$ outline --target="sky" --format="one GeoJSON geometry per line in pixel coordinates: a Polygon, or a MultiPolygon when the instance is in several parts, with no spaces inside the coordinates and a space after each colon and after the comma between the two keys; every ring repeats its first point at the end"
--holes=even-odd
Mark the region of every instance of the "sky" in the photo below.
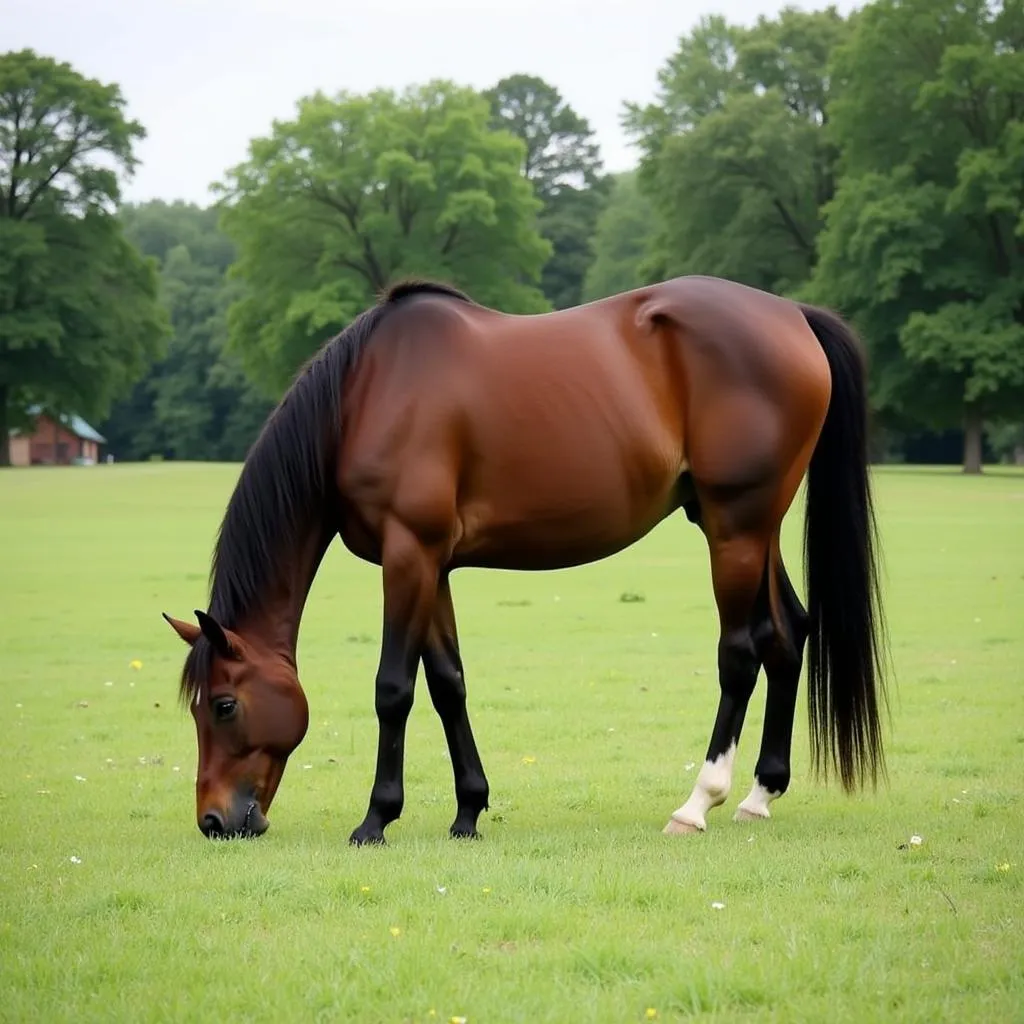
{"type": "MultiPolygon", "coordinates": [[[[68,63],[87,76],[121,85],[129,115],[141,121],[149,135],[136,151],[142,163],[124,189],[125,200],[182,199],[204,204],[212,200],[207,187],[246,156],[249,140],[269,133],[273,120],[292,117],[298,99],[317,90],[365,92],[378,87],[400,88],[436,77],[483,89],[510,73],[532,73],[550,82],[594,129],[608,172],[633,167],[638,155],[619,125],[624,101],[647,103],[656,97],[658,71],[703,14],[718,13],[735,23],[752,24],[760,14],[775,15],[783,0],[512,0],[509,4],[484,0],[225,0],[16,0],[6,5],[0,27],[0,44],[5,52],[26,47],[68,63]]],[[[805,9],[824,8],[826,0],[799,0],[792,5],[805,9]]],[[[834,5],[846,14],[855,4],[839,0],[834,5]]]]}

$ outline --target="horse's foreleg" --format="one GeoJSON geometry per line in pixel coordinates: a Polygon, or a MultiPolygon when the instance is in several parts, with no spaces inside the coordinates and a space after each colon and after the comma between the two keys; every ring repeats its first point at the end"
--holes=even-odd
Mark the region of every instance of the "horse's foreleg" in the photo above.
{"type": "Polygon", "coordinates": [[[458,641],[455,616],[448,579],[445,575],[440,581],[433,619],[423,654],[423,665],[432,702],[444,729],[453,769],[457,812],[449,833],[454,837],[477,837],[477,818],[488,806],[489,788],[472,731],[466,707],[467,694],[458,641]]]}
{"type": "Polygon", "coordinates": [[[705,815],[711,809],[724,803],[731,789],[733,763],[749,701],[755,685],[760,665],[751,624],[760,589],[766,584],[767,541],[760,536],[744,534],[724,540],[713,539],[710,544],[713,587],[719,611],[720,631],[718,654],[720,701],[705,760],[688,800],[674,812],[664,830],[668,834],[704,831],[706,827],[705,815]]]}
{"type": "Polygon", "coordinates": [[[400,816],[404,802],[403,767],[406,723],[413,704],[415,676],[435,606],[438,583],[438,556],[423,546],[415,534],[397,519],[392,519],[384,526],[382,547],[383,613],[382,644],[375,689],[375,706],[379,727],[379,741],[375,775],[366,816],[349,838],[353,844],[384,843],[384,827],[400,816]]]}
{"type": "Polygon", "coordinates": [[[739,804],[734,820],[745,821],[768,818],[770,802],[785,793],[789,786],[792,736],[798,687],[808,629],[808,616],[788,577],[780,555],[774,554],[773,563],[780,607],[785,628],[781,636],[767,611],[755,631],[755,642],[767,676],[767,694],[761,746],[755,769],[754,783],[749,795],[739,804]]]}

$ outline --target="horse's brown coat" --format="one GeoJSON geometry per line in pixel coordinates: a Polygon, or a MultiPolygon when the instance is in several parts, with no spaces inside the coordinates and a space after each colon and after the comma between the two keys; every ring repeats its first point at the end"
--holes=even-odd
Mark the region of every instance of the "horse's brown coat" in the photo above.
{"type": "Polygon", "coordinates": [[[232,604],[218,597],[218,570],[214,573],[211,613],[220,605],[234,621],[207,620],[209,687],[195,706],[200,755],[199,822],[220,818],[226,832],[244,831],[238,815],[267,811],[288,756],[305,732],[306,710],[294,663],[298,624],[313,576],[334,534],[357,556],[382,566],[385,619],[375,701],[381,730],[377,772],[367,817],[352,839],[376,842],[401,808],[404,729],[420,658],[452,752],[460,810],[452,831],[472,835],[488,790],[469,726],[448,576],[462,566],[544,571],[593,561],[627,548],[683,504],[706,534],[721,623],[720,654],[722,701],[708,757],[737,741],[758,667],[763,662],[783,695],[778,723],[766,724],[757,778],[771,774],[783,791],[788,783],[792,708],[807,627],[817,639],[811,663],[821,710],[815,737],[838,744],[844,784],[877,761],[871,544],[864,441],[863,372],[852,334],[835,317],[762,292],[711,277],[680,278],[555,313],[530,317],[504,315],[432,286],[410,286],[386,298],[361,327],[363,347],[336,380],[316,380],[315,365],[296,385],[278,425],[271,421],[259,443],[289,455],[274,432],[297,422],[295,462],[322,457],[322,472],[280,474],[277,525],[267,508],[249,509],[274,479],[241,481],[223,529],[265,531],[275,559],[259,592],[232,604]],[[845,594],[831,591],[819,567],[810,624],[786,577],[779,548],[779,529],[813,457],[838,481],[835,498],[817,487],[815,507],[829,505],[850,575],[845,594]],[[310,396],[337,409],[337,424],[320,422],[295,405],[310,396]],[[822,616],[854,615],[847,640],[830,635],[822,616]],[[837,384],[840,402],[825,451],[815,456],[837,384]],[[238,701],[228,725],[210,718],[218,699],[238,701]],[[836,643],[852,645],[845,669],[833,654],[836,643]],[[316,431],[329,431],[322,451],[312,446],[316,431]]]}

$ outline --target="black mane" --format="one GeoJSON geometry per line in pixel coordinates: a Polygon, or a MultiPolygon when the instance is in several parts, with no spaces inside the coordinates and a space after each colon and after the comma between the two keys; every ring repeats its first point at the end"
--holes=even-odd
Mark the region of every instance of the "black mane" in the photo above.
{"type": "MultiPolygon", "coordinates": [[[[387,311],[406,298],[426,294],[443,295],[471,302],[469,297],[454,287],[434,281],[406,280],[391,286],[378,301],[327,343],[303,367],[251,446],[219,530],[211,567],[209,614],[228,629],[236,626],[240,618],[253,610],[270,584],[281,552],[293,551],[306,535],[311,521],[320,514],[329,498],[330,470],[339,435],[341,380],[352,370],[387,311]]],[[[180,698],[186,703],[195,698],[210,672],[213,649],[201,635],[187,655],[180,680],[180,698]]]]}

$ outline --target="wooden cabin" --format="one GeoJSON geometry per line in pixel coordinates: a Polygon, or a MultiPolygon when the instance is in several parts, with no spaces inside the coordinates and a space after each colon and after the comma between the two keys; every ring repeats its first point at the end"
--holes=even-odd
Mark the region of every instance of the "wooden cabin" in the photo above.
{"type": "Polygon", "coordinates": [[[10,466],[49,465],[92,465],[99,462],[100,446],[106,443],[106,439],[81,417],[73,414],[62,415],[55,418],[36,409],[30,409],[29,414],[32,418],[32,426],[26,430],[13,430],[8,437],[10,466]]]}

